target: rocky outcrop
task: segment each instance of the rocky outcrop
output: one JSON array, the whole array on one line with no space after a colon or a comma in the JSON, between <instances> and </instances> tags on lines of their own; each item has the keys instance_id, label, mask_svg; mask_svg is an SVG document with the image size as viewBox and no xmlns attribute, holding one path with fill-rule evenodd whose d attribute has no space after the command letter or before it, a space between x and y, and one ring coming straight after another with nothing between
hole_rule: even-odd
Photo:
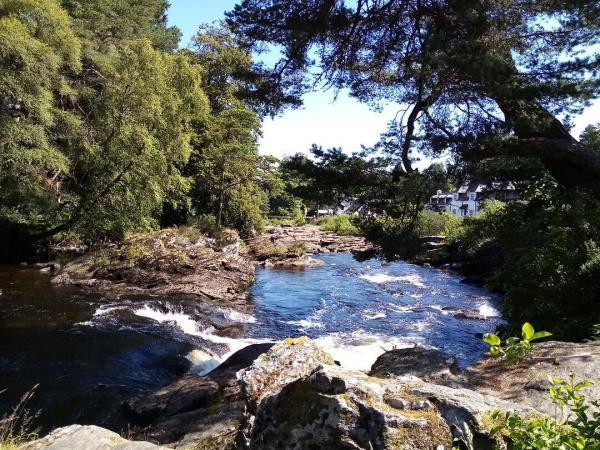
<instances>
[{"instance_id":1,"label":"rocky outcrop","mask_svg":"<svg viewBox=\"0 0 600 450\"><path fill-rule=\"evenodd\" d=\"M240 251L240 240L234 232L229 232L217 240L208 237L190 229L166 229L158 232L135 235L117 245L108 246L89 253L71 262L52 280L55 285L72 285L99 290L115 291L119 293L138 293L154 295L188 295L197 296L209 301L217 300L237 309L246 310L248 306L246 301L248 289L254 280L254 267L251 260L245 253Z\"/></svg>"},{"instance_id":2,"label":"rocky outcrop","mask_svg":"<svg viewBox=\"0 0 600 450\"><path fill-rule=\"evenodd\" d=\"M255 359L269 350L273 344L252 344L235 353L218 367L206 376L188 375L154 392L129 401L125 406L134 421L145 430L143 436L157 443L169 444L177 448L186 448L192 445L199 449L222 449L233 448L244 419L245 402L242 395L240 381L237 375L239 371L251 365Z\"/></svg>"},{"instance_id":3,"label":"rocky outcrop","mask_svg":"<svg viewBox=\"0 0 600 450\"><path fill-rule=\"evenodd\" d=\"M44 438L28 443L18 448L21 450L72 450L76 449L85 450L156 450L167 449L148 442L136 442L127 440L123 438L116 433L96 426L90 426L72 425L67 427L61 428L56 430Z\"/></svg>"},{"instance_id":4,"label":"rocky outcrop","mask_svg":"<svg viewBox=\"0 0 600 450\"><path fill-rule=\"evenodd\" d=\"M264 233L254 239L250 243L250 248L252 253L258 256L259 260L263 259L260 255L266 253L268 256L268 250L275 252L279 249L287 249L302 246L305 251L309 253L352 252L373 251L373 245L371 244L362 237L356 236L341 236L329 231L325 231L316 225L305 225L303 226L276 226L268 227Z\"/></svg>"},{"instance_id":5,"label":"rocky outcrop","mask_svg":"<svg viewBox=\"0 0 600 450\"><path fill-rule=\"evenodd\" d=\"M558 376L570 368L591 379L600 366L597 350L600 344L542 344L532 359L517 366L506 366L496 361L485 361L471 370L461 372L454 359L436 350L417 348L392 350L380 356L368 374L339 367L333 358L307 338L287 339L271 347L249 347L205 377L188 377L151 395L138 399L132 407L139 417L160 417L159 422L151 425L146 434L157 442L181 448L188 446L204 449L450 449L457 438L465 449L493 449L497 438L490 436L490 413L496 410L511 410L527 416L548 412L544 403L526 393L537 388L529 384L535 375L539 380L547 375L539 364L546 365L549 372ZM547 398L545 387L539 393L541 398ZM170 432L179 426L179 436ZM565 364L566 360L579 362Z\"/></svg>"}]
</instances>

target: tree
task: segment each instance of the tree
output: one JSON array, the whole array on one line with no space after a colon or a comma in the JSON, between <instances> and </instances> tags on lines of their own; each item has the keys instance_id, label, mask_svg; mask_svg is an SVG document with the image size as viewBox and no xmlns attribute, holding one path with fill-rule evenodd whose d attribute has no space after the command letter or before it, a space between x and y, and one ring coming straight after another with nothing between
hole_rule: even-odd
<instances>
[{"instance_id":1,"label":"tree","mask_svg":"<svg viewBox=\"0 0 600 450\"><path fill-rule=\"evenodd\" d=\"M74 114L61 108L61 102L67 102L76 94L68 76L81 70L80 57L81 45L74 32L70 18L60 7L55 0L2 0L0 4L0 109L0 227L13 231L16 227L43 228L48 221L58 220L65 200L62 184L73 165L61 147L62 141L79 122Z\"/></svg>"},{"instance_id":2,"label":"tree","mask_svg":"<svg viewBox=\"0 0 600 450\"><path fill-rule=\"evenodd\" d=\"M588 125L582 132L579 138L581 143L596 151L600 153L600 123L595 125Z\"/></svg>"},{"instance_id":3,"label":"tree","mask_svg":"<svg viewBox=\"0 0 600 450\"><path fill-rule=\"evenodd\" d=\"M403 114L399 131L400 158L407 173L413 172L411 156L419 130L434 149L450 148L465 158L480 160L498 156L523 156L541 160L557 181L563 185L589 188L600 198L600 155L574 139L566 126L556 119L556 114L576 111L599 94L598 59L593 46L599 42L600 7L595 1L515 0L359 0L352 7L342 0L314 0L307 4L282 0L243 0L228 16L228 24L248 48L258 48L266 44L278 46L284 55L273 69L273 74L284 82L297 79L296 87L312 77L315 82L325 81L326 86L349 89L352 95L366 102L390 100L409 106Z\"/></svg>"}]
</instances>

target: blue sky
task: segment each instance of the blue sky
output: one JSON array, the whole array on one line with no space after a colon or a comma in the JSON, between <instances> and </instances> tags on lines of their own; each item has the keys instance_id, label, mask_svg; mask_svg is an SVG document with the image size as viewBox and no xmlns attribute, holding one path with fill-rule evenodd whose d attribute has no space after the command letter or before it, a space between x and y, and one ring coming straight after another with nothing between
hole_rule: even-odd
<instances>
[{"instance_id":1,"label":"blue sky","mask_svg":"<svg viewBox=\"0 0 600 450\"><path fill-rule=\"evenodd\" d=\"M334 92L317 92L305 95L303 108L299 110L289 110L274 119L266 119L263 124L263 137L260 142L260 151L264 154L270 154L281 157L299 152L307 152L311 144L315 143L324 147L341 147L349 153L360 149L361 144L371 145L377 142L380 133L385 130L387 123L398 110L398 106L390 105L384 108L382 112L371 111L367 106L358 102L342 92L334 99ZM232 10L237 0L170 0L171 5L168 14L170 24L179 27L183 35L181 45L185 48L200 24L223 20L225 11ZM575 120L574 136L578 136L582 129L589 124L600 122L600 101L597 101ZM428 165L425 160L419 166Z\"/></svg>"}]
</instances>

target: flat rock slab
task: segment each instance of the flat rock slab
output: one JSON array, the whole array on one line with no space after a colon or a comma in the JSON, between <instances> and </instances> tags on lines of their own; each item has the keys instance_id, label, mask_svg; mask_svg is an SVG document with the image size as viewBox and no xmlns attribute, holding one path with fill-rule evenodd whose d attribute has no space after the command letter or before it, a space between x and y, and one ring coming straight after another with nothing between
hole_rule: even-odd
<instances>
[{"instance_id":1,"label":"flat rock slab","mask_svg":"<svg viewBox=\"0 0 600 450\"><path fill-rule=\"evenodd\" d=\"M473 389L483 393L528 406L550 416L554 416L555 407L548 393L551 384L548 377L568 378L569 372L573 372L579 382L584 379L595 381L600 373L600 341L585 343L547 342L534 345L534 350L531 357L519 363L511 364L498 359L488 358L481 361L467 372L468 379ZM590 399L600 398L600 385L596 384L582 391Z\"/></svg>"},{"instance_id":2,"label":"flat rock slab","mask_svg":"<svg viewBox=\"0 0 600 450\"><path fill-rule=\"evenodd\" d=\"M43 438L24 445L19 448L22 450L130 450L154 450L167 448L147 442L140 442L129 441L123 438L116 433L96 426L90 426L72 425L67 427L57 429L47 436Z\"/></svg>"}]
</instances>

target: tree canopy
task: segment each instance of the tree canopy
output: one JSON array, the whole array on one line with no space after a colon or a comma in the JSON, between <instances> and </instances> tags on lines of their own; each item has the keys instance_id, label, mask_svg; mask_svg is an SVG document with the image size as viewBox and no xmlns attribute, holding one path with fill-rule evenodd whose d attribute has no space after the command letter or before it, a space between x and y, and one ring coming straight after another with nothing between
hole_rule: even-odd
<instances>
[{"instance_id":1,"label":"tree canopy","mask_svg":"<svg viewBox=\"0 0 600 450\"><path fill-rule=\"evenodd\" d=\"M451 149L465 159L480 160L498 156L522 156L540 159L558 182L564 185L589 188L600 198L600 156L572 137L567 127L556 116L575 112L600 93L598 54L594 46L600 42L600 6L597 1L515 0L359 0L350 4L342 0L312 0L308 2L290 2L283 0L243 0L228 16L228 23L246 47L258 49L270 44L281 50L283 55L271 72L284 85L292 85L297 89L320 83L338 89L347 88L354 97L369 103L389 101L408 106L399 119L397 154L407 172L413 171L411 156L419 132L431 150Z\"/></svg>"}]
</instances>

